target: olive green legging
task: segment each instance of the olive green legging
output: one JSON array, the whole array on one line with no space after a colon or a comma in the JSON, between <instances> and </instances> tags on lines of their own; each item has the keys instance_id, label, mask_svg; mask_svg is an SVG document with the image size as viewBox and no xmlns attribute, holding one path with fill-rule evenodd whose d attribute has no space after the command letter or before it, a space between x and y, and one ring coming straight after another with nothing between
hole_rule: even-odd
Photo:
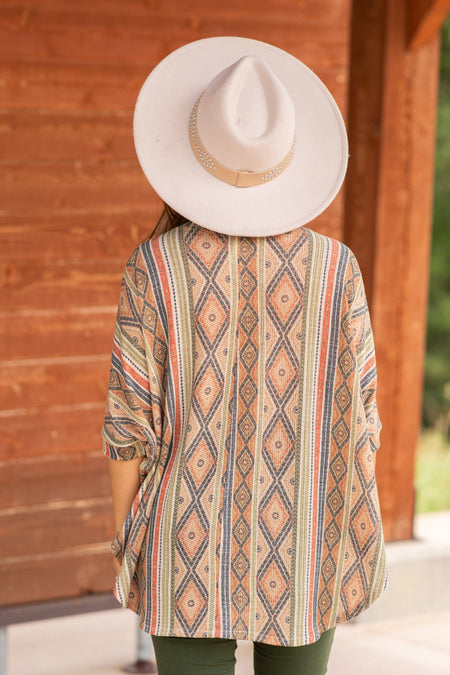
<instances>
[{"instance_id":1,"label":"olive green legging","mask_svg":"<svg viewBox=\"0 0 450 675\"><path fill-rule=\"evenodd\" d=\"M152 636L158 671L158 675L235 675L235 652L238 643L233 639L211 638L196 638ZM335 631L334 627L321 634L319 640L307 645L294 647L276 646L264 643L254 642L254 675L325 675Z\"/></svg>"}]
</instances>

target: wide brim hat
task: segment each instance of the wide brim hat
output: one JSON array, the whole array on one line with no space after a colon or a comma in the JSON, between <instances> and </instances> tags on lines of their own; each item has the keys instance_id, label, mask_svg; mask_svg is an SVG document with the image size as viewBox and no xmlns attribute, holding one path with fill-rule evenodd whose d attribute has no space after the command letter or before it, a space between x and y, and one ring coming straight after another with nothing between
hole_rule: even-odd
<instances>
[{"instance_id":1,"label":"wide brim hat","mask_svg":"<svg viewBox=\"0 0 450 675\"><path fill-rule=\"evenodd\" d=\"M134 137L137 156L146 177L160 198L188 220L212 230L229 235L266 236L288 232L313 220L329 206L340 189L346 173L348 160L348 141L344 121L334 98L319 77L306 65L286 51L258 40L236 37L214 37L189 43L171 53L153 69L140 90L134 113ZM194 109L202 94L217 76L244 57L250 56L262 60L282 85L290 97L295 115L295 151L291 152L284 169L272 179L250 187L237 187L219 179L205 168L194 151L190 136Z\"/></svg>"}]
</instances>

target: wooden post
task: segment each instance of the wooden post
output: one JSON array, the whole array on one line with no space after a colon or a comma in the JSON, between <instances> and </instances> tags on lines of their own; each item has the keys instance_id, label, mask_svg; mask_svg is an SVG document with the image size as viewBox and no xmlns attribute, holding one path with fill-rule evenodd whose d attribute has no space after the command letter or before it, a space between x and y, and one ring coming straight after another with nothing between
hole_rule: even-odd
<instances>
[{"instance_id":1,"label":"wooden post","mask_svg":"<svg viewBox=\"0 0 450 675\"><path fill-rule=\"evenodd\" d=\"M407 27L408 33L408 44L410 48L415 48L420 46L433 39L439 31L447 16L450 10L450 0L409 0L408 7L408 23Z\"/></svg>"},{"instance_id":2,"label":"wooden post","mask_svg":"<svg viewBox=\"0 0 450 675\"><path fill-rule=\"evenodd\" d=\"M415 451L420 430L426 326L434 169L435 128L440 47L439 34L414 51L408 47L408 17L411 3L406 0L369 0L365 2L353 1L348 119L350 156L345 198L344 239L360 260L371 312L375 340L379 381L378 400L382 425L381 446L377 460L377 475L386 540L391 541L411 538L413 533Z\"/></svg>"}]
</instances>

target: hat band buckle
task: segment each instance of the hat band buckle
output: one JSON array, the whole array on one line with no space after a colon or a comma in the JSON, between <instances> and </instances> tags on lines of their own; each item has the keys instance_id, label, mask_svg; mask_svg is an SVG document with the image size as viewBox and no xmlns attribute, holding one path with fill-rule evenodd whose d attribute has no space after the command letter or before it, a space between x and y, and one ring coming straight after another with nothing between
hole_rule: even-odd
<instances>
[{"instance_id":1,"label":"hat band buckle","mask_svg":"<svg viewBox=\"0 0 450 675\"><path fill-rule=\"evenodd\" d=\"M295 152L296 142L296 137L294 136L291 147L285 157L276 165L266 170L257 172L243 170L237 171L226 167L219 162L207 151L202 142L199 135L197 125L197 111L204 92L203 92L194 106L191 115L189 123L189 133L190 143L195 156L199 162L211 175L224 182L237 187L250 187L262 184L273 180L283 173L290 163Z\"/></svg>"}]
</instances>

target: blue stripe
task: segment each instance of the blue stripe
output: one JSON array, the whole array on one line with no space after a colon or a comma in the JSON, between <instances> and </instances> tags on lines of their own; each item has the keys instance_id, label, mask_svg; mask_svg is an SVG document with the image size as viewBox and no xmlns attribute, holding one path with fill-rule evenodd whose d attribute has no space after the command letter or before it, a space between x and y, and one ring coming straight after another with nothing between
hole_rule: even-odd
<instances>
[{"instance_id":1,"label":"blue stripe","mask_svg":"<svg viewBox=\"0 0 450 675\"><path fill-rule=\"evenodd\" d=\"M235 466L237 426L238 377L237 370L237 360L233 366L235 383L234 390L231 426L229 438L230 442L225 480L222 514L221 572L222 588L221 598L222 600L222 624L225 637L231 637L231 606L229 576L228 570L230 569L231 559L231 517L233 509L233 481Z\"/></svg>"},{"instance_id":2,"label":"blue stripe","mask_svg":"<svg viewBox=\"0 0 450 675\"><path fill-rule=\"evenodd\" d=\"M345 276L348 259L348 250L340 246L340 254L338 258L330 320L329 333L327 342L329 346L323 400L323 416L321 434L321 448L314 451L320 453L320 468L318 492L318 519L316 549L316 561L314 578L313 599L312 607L318 607L318 593L320 581L323 535L324 515L326 505L327 479L329 472L329 440L331 433L331 426L332 416L330 412L334 407L335 379L337 364L337 350L339 339L341 312L341 306ZM316 638L320 638L320 632L314 620L314 633ZM329 257L331 257L331 243L327 241L327 245L329 249ZM328 287L328 283L322 285L322 288Z\"/></svg>"},{"instance_id":3,"label":"blue stripe","mask_svg":"<svg viewBox=\"0 0 450 675\"><path fill-rule=\"evenodd\" d=\"M112 352L111 361L111 367L118 371L123 378L126 385L132 391L149 406L151 405L151 398L149 392L136 382L136 380L128 373L124 371L122 359ZM122 354L124 353L119 344L115 341L116 344ZM133 361L133 368L138 370L135 363ZM144 379L147 377L145 373L141 373Z\"/></svg>"},{"instance_id":4,"label":"blue stripe","mask_svg":"<svg viewBox=\"0 0 450 675\"><path fill-rule=\"evenodd\" d=\"M364 375L361 379L361 388L364 392L364 390L373 381L376 376L376 365L373 365ZM369 352L367 359L370 359L373 355L373 350L370 354Z\"/></svg>"}]
</instances>

